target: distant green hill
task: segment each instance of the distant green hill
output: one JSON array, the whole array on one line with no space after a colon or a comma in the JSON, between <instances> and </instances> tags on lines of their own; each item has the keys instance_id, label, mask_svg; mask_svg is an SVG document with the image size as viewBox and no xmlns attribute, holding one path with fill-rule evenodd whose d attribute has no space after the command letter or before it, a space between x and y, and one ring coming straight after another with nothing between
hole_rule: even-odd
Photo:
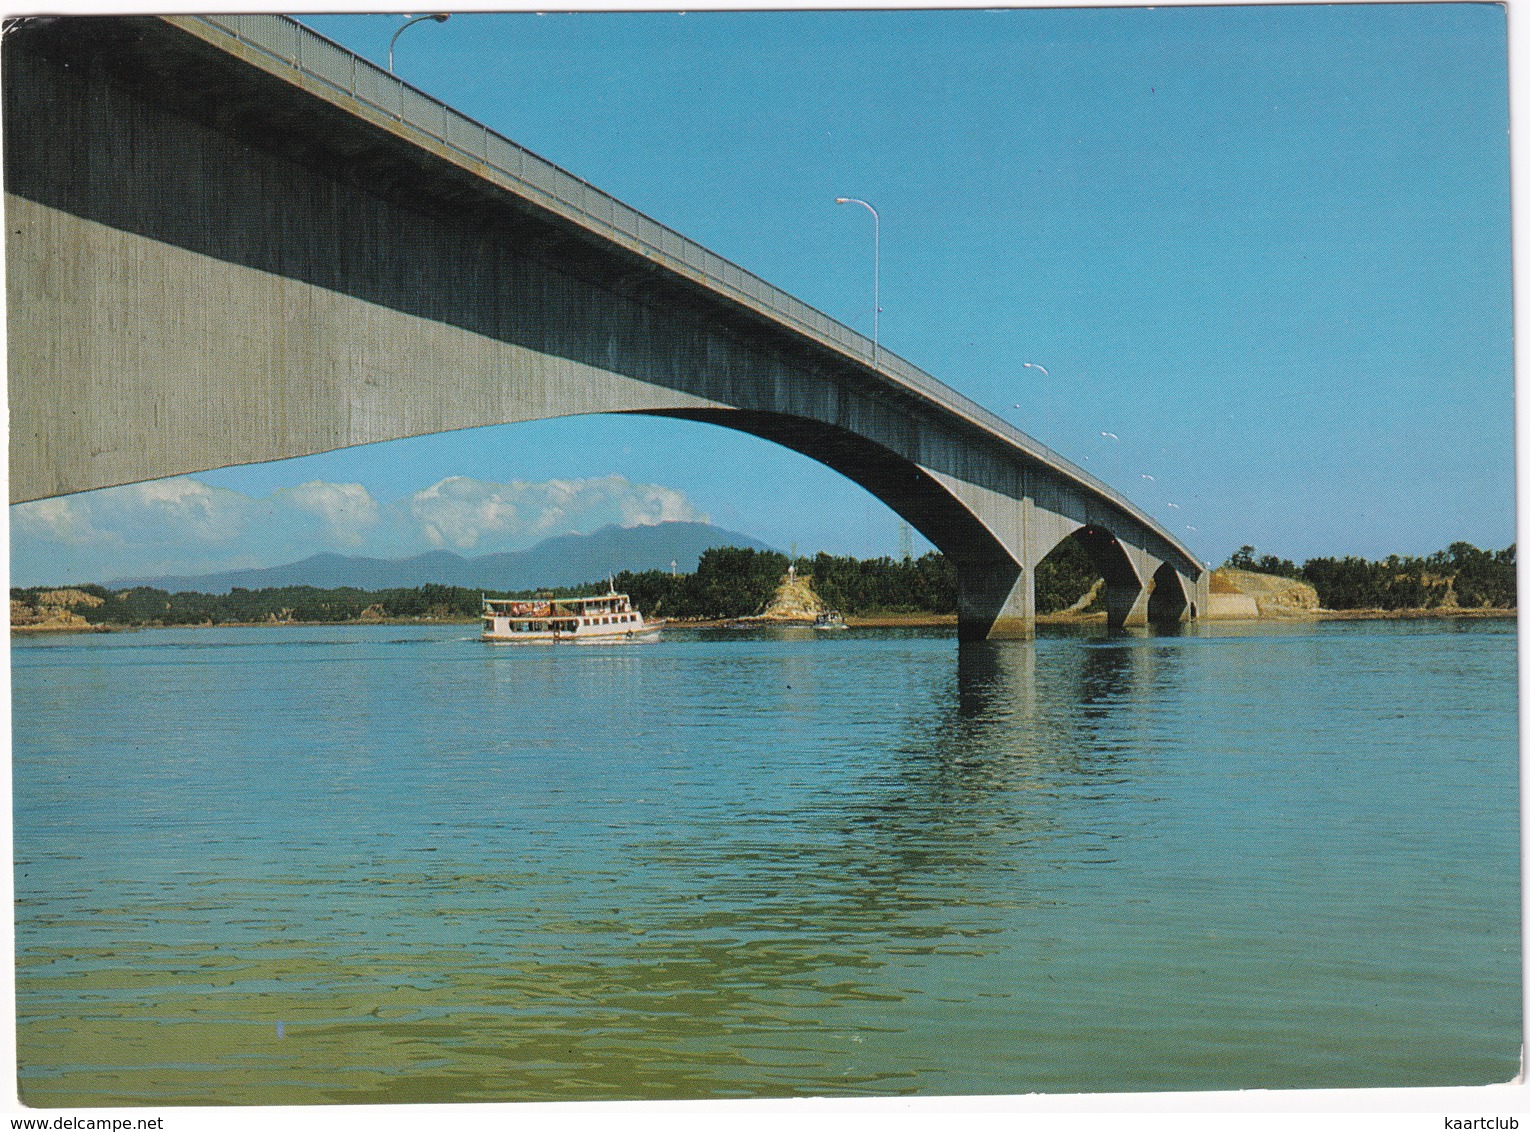
<instances>
[{"instance_id":1,"label":"distant green hill","mask_svg":"<svg viewBox=\"0 0 1530 1132\"><path fill-rule=\"evenodd\" d=\"M287 565L200 575L120 579L102 583L109 590L149 587L172 592L227 593L235 587L253 590L308 585L323 589L350 587L365 591L416 588L430 583L497 591L578 585L622 571L670 570L673 561L680 572L694 572L701 554L712 547L731 546L767 550L771 548L745 535L699 522L671 522L627 528L612 525L587 535L567 535L551 538L523 551L466 557L441 550L398 560L320 554Z\"/></svg>"}]
</instances>

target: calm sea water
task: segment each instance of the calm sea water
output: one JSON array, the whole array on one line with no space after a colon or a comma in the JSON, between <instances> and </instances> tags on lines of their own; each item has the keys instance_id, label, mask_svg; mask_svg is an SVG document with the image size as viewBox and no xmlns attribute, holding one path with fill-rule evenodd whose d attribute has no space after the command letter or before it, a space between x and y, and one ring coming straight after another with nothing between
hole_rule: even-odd
<instances>
[{"instance_id":1,"label":"calm sea water","mask_svg":"<svg viewBox=\"0 0 1530 1132\"><path fill-rule=\"evenodd\" d=\"M1043 635L1034 642L965 646L937 631L678 632L652 644L523 648L483 646L462 626L164 630L18 641L13 648L18 1048L23 1100L42 1105L295 1103L992 1093L1482 1084L1517 1073L1521 1023L1514 623L1429 621L1201 628L1180 636Z\"/></svg>"}]
</instances>

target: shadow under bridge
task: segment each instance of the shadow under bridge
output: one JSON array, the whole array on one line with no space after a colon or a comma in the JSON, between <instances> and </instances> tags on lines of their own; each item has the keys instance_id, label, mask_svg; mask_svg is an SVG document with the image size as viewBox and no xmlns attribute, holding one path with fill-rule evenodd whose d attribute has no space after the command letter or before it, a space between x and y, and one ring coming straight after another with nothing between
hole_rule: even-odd
<instances>
[{"instance_id":1,"label":"shadow under bridge","mask_svg":"<svg viewBox=\"0 0 1530 1132\"><path fill-rule=\"evenodd\" d=\"M1025 635L1034 627L1034 568L1062 539L1076 535L1105 578L1112 625L1183 620L1205 608L1207 573L1185 546L1109 486L870 340L283 16L57 16L16 21L3 39L12 502L442 431L586 413L635 412L716 423L786 445L846 475L896 510L956 564L963 638Z\"/></svg>"}]
</instances>

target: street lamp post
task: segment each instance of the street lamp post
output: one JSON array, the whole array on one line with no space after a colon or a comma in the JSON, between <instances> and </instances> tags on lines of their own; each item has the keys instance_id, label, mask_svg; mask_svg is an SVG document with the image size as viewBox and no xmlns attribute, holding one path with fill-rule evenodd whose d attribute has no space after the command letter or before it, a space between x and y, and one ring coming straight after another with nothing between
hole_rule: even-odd
<instances>
[{"instance_id":1,"label":"street lamp post","mask_svg":"<svg viewBox=\"0 0 1530 1132\"><path fill-rule=\"evenodd\" d=\"M835 203L840 204L852 203L861 205L872 213L874 224L874 290L873 313L873 368L879 368L879 315L880 311L879 298L879 216L875 208L866 201L855 198L842 198L835 198Z\"/></svg>"},{"instance_id":2,"label":"street lamp post","mask_svg":"<svg viewBox=\"0 0 1530 1132\"><path fill-rule=\"evenodd\" d=\"M388 51L388 72L393 74L394 66L394 45L401 34L410 27L417 23L428 20L438 22L444 22L449 18L449 14L443 13L437 13L418 16L410 19L395 32L390 41Z\"/></svg>"}]
</instances>

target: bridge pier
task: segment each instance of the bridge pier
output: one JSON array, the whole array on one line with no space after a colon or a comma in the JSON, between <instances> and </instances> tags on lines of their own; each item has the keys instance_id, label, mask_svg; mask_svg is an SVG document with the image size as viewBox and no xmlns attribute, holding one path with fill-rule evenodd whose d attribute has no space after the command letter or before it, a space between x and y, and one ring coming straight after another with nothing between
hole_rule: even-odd
<instances>
[{"instance_id":1,"label":"bridge pier","mask_svg":"<svg viewBox=\"0 0 1530 1132\"><path fill-rule=\"evenodd\" d=\"M1167 564L1139 552L1128 552L1131 570L1112 569L1107 572L1103 596L1109 629L1115 631L1130 627L1166 627L1194 620L1206 606L1207 574L1190 579ZM1031 638L1036 633L1035 568L1025 569L1016 564L958 563L958 637L963 640Z\"/></svg>"},{"instance_id":2,"label":"bridge pier","mask_svg":"<svg viewBox=\"0 0 1530 1132\"><path fill-rule=\"evenodd\" d=\"M1206 605L1207 574L1190 578L1160 558L1136 546L1123 543L1101 525L1074 525L1071 535L1082 544L1105 581L1103 597L1109 629L1173 625L1194 619ZM957 558L958 601L958 636L964 640L1027 638L1034 635L1036 614L1035 582L1036 568L1055 544L1045 550L1024 537L1037 526L1035 501L1026 497L1017 509L1012 503L1002 509L1004 516L1015 510L1030 516L1032 522L1011 525L1006 532L1014 558ZM991 529L998 527L990 500L977 500L975 509ZM1054 533L1068 524L1057 515L1047 515ZM971 490L964 493L973 506Z\"/></svg>"},{"instance_id":3,"label":"bridge pier","mask_svg":"<svg viewBox=\"0 0 1530 1132\"><path fill-rule=\"evenodd\" d=\"M1122 571L1113 578L1108 577L1105 598L1109 625L1113 630L1127 627L1170 626L1194 619L1205 603L1200 591L1209 587L1205 572L1194 579L1188 579L1171 565L1138 548L1127 548L1125 556L1131 567L1130 572Z\"/></svg>"},{"instance_id":4,"label":"bridge pier","mask_svg":"<svg viewBox=\"0 0 1530 1132\"><path fill-rule=\"evenodd\" d=\"M1009 569L1003 565L962 563L957 561L958 592L958 636L959 640L1016 639L1032 637L1035 632L1034 573L1011 562Z\"/></svg>"},{"instance_id":5,"label":"bridge pier","mask_svg":"<svg viewBox=\"0 0 1530 1132\"><path fill-rule=\"evenodd\" d=\"M1127 627L1142 627L1149 625L1148 608L1151 596L1148 588L1139 584L1134 585L1117 582L1107 582L1104 595L1107 614L1107 623L1110 629L1115 630Z\"/></svg>"}]
</instances>

